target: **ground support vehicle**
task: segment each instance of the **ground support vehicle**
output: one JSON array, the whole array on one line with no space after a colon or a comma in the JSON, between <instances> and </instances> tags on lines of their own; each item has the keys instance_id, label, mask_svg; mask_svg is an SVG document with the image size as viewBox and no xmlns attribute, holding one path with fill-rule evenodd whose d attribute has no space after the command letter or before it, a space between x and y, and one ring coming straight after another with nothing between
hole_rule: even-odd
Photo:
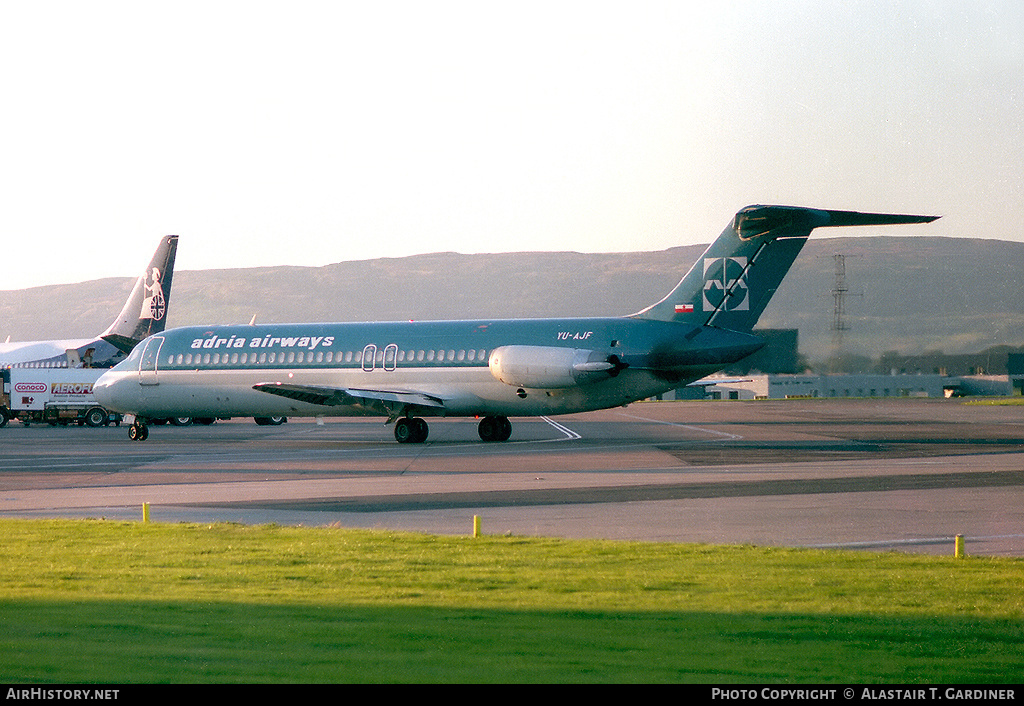
<instances>
[{"instance_id":1,"label":"ground support vehicle","mask_svg":"<svg viewBox=\"0 0 1024 706\"><path fill-rule=\"evenodd\" d=\"M15 418L26 425L33 423L47 423L51 425L64 425L75 424L93 427L106 426L112 423L119 426L122 415L110 412L97 402L93 395L93 384L107 370L94 368L48 368L12 367L2 371L3 393L0 397L0 426Z\"/></svg>"}]
</instances>

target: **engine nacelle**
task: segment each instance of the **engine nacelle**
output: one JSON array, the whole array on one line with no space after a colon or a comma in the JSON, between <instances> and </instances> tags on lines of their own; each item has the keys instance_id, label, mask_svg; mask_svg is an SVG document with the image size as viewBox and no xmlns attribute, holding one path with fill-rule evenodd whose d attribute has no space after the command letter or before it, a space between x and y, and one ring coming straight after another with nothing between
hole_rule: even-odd
<instances>
[{"instance_id":1,"label":"engine nacelle","mask_svg":"<svg viewBox=\"0 0 1024 706\"><path fill-rule=\"evenodd\" d=\"M538 346L511 345L496 348L489 357L489 368L492 375L500 381L515 387L539 389L560 389L599 382L615 376L624 366L616 356L593 350Z\"/></svg>"}]
</instances>

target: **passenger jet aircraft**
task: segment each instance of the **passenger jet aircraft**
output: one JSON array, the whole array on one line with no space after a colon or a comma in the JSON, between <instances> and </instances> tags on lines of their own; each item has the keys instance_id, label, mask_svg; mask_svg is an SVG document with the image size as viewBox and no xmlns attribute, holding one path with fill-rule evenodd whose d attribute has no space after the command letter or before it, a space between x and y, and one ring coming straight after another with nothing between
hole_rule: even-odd
<instances>
[{"instance_id":1,"label":"passenger jet aircraft","mask_svg":"<svg viewBox=\"0 0 1024 706\"><path fill-rule=\"evenodd\" d=\"M147 268L138 278L120 313L104 331L93 338L0 343L0 368L15 366L44 367L68 367L70 359L90 361L93 367L110 367L120 360L139 342L151 335L164 330L169 301L178 236L173 235L162 238Z\"/></svg>"},{"instance_id":2,"label":"passenger jet aircraft","mask_svg":"<svg viewBox=\"0 0 1024 706\"><path fill-rule=\"evenodd\" d=\"M750 332L813 229L817 227L926 223L937 217L819 210L784 206L750 206L739 211L726 229L665 298L638 313L626 317L367 323L322 323L184 327L149 337L127 359L99 378L93 393L103 406L132 416L129 438L143 441L148 435L147 419L187 415L195 417L270 416L386 416L399 443L423 443L429 434L424 417L480 417L478 432L483 441L506 441L511 435L510 417L576 413L620 406L690 384L760 349L764 342Z\"/></svg>"}]
</instances>

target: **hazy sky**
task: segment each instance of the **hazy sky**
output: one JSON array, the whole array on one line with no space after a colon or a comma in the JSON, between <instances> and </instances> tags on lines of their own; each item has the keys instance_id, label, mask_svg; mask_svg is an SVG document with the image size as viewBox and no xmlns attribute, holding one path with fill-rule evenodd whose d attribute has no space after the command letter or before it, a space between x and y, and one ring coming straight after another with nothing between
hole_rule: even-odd
<instances>
[{"instance_id":1,"label":"hazy sky","mask_svg":"<svg viewBox=\"0 0 1024 706\"><path fill-rule=\"evenodd\" d=\"M858 230L857 234L926 234L1024 240L1024 7L1019 0L656 2L327 1L323 2L2 2L0 29L0 230L0 290L137 274L163 234L180 234L178 270L328 263L438 251L489 252L536 250L615 251L653 250L713 240L738 208L757 202L943 215L934 225Z\"/></svg>"}]
</instances>

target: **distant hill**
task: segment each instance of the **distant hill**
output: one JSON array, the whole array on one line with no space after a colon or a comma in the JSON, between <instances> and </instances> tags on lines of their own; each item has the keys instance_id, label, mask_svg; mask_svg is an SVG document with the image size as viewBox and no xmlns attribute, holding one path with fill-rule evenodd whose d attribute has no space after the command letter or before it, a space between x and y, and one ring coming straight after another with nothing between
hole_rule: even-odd
<instances>
[{"instance_id":1,"label":"distant hill","mask_svg":"<svg viewBox=\"0 0 1024 706\"><path fill-rule=\"evenodd\" d=\"M656 252L585 254L568 252L467 255L447 253L340 263L316 268L288 267L176 272L170 307L169 326L209 323L247 323L255 313L259 322L436 319L623 315L632 313L662 298L703 251L705 246L687 246ZM997 344L1024 345L1024 243L932 237L811 238L760 321L760 328L798 328L801 352L813 361L828 356L832 342L834 253L844 254L847 280L845 349L849 352L875 356L890 350L910 354L939 350L948 353L976 352ZM86 336L100 332L120 309L133 283L128 277L0 292L0 339L24 340Z\"/></svg>"}]
</instances>

